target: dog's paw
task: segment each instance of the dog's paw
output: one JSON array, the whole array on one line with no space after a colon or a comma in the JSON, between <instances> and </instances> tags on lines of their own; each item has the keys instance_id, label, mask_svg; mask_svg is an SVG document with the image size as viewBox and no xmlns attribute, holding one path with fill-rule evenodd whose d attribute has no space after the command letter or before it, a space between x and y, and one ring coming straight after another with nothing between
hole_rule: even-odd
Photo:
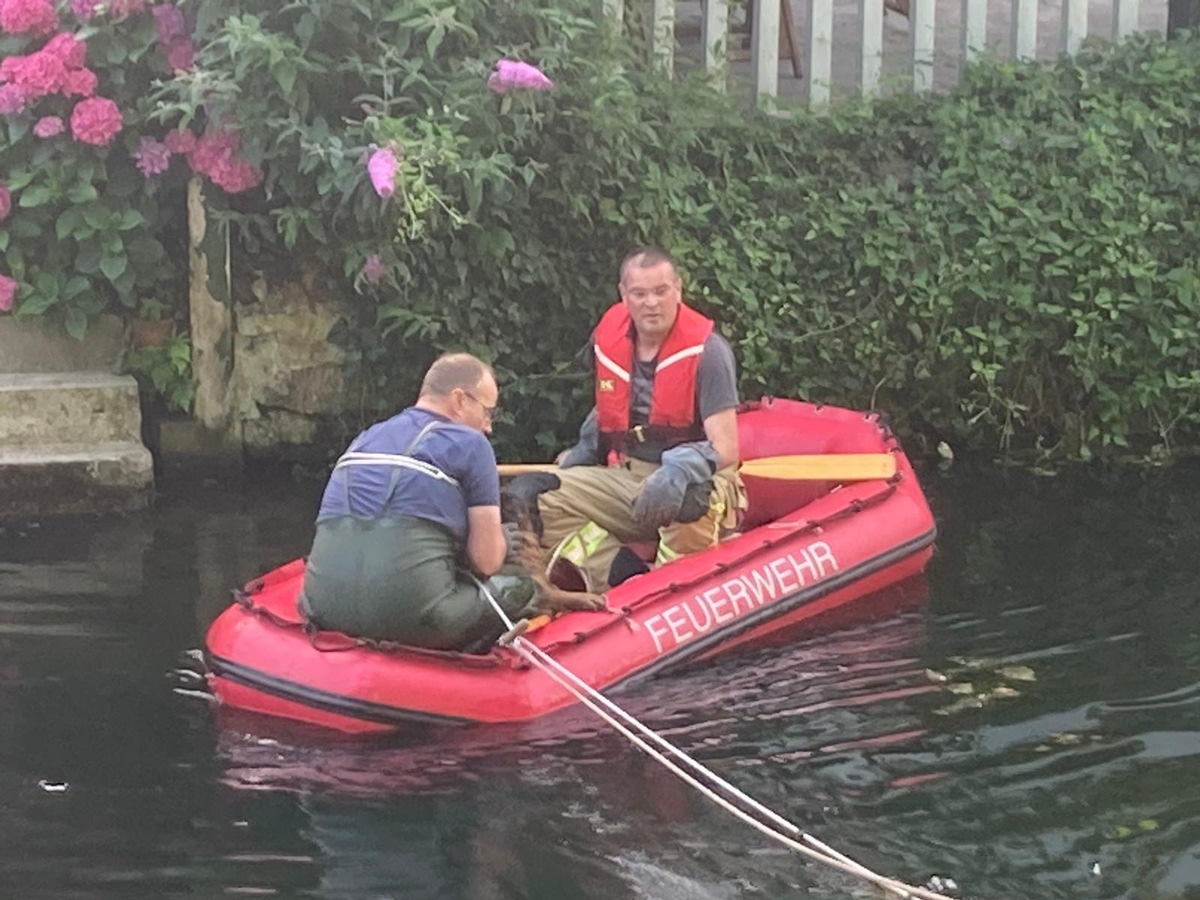
<instances>
[{"instance_id":1,"label":"dog's paw","mask_svg":"<svg viewBox=\"0 0 1200 900\"><path fill-rule=\"evenodd\" d=\"M607 609L607 602L605 596L591 593L586 593L580 596L587 598L587 605L580 607L587 611L603 611Z\"/></svg>"},{"instance_id":2,"label":"dog's paw","mask_svg":"<svg viewBox=\"0 0 1200 900\"><path fill-rule=\"evenodd\" d=\"M601 595L586 592L562 591L556 589L546 596L539 598L539 608L542 613L557 613L573 611L604 611L607 607L606 599Z\"/></svg>"}]
</instances>

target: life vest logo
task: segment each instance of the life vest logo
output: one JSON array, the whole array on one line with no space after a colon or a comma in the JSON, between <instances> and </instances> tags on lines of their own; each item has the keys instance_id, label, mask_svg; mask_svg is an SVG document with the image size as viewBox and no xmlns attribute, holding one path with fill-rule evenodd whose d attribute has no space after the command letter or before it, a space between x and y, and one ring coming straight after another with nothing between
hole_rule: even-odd
<instances>
[{"instance_id":1,"label":"life vest logo","mask_svg":"<svg viewBox=\"0 0 1200 900\"><path fill-rule=\"evenodd\" d=\"M613 392L615 389L615 384L613 379L600 379L598 383L598 390L601 392Z\"/></svg>"}]
</instances>

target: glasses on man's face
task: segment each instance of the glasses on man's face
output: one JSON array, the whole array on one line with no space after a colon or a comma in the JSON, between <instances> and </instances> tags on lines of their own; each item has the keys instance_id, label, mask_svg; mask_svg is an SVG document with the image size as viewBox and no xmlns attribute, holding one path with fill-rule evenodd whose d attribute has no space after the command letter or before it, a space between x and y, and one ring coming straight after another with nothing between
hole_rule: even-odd
<instances>
[{"instance_id":1,"label":"glasses on man's face","mask_svg":"<svg viewBox=\"0 0 1200 900\"><path fill-rule=\"evenodd\" d=\"M477 403L480 407L485 417L488 421L492 420L498 410L498 404L494 406L488 406L470 392L463 388L463 394L470 399Z\"/></svg>"}]
</instances>

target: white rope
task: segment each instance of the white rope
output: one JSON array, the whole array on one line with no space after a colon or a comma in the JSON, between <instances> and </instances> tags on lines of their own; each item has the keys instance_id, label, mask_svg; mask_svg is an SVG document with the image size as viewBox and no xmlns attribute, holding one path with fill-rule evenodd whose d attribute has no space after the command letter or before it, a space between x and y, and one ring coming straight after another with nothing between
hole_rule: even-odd
<instances>
[{"instance_id":1,"label":"white rope","mask_svg":"<svg viewBox=\"0 0 1200 900\"><path fill-rule=\"evenodd\" d=\"M903 898L919 898L923 900L953 900L943 895L924 888L911 886L879 874L823 843L723 779L589 685L535 644L518 635L510 644L522 658L546 674L626 738L686 783L748 825L795 851L846 873L860 877ZM619 718L709 782L744 804L774 825L759 821L701 782L635 734ZM510 631L515 627L485 585L477 581L481 592Z\"/></svg>"}]
</instances>

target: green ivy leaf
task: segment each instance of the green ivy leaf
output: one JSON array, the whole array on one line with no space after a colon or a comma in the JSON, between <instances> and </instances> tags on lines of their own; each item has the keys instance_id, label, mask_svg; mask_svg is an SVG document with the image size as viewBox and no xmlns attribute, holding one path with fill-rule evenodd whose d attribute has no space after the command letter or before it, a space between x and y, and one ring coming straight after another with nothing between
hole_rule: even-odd
<instances>
[{"instance_id":1,"label":"green ivy leaf","mask_svg":"<svg viewBox=\"0 0 1200 900\"><path fill-rule=\"evenodd\" d=\"M104 276L111 281L115 281L125 273L128 262L127 257L123 254L118 255L105 255L100 262L100 269Z\"/></svg>"},{"instance_id":2,"label":"green ivy leaf","mask_svg":"<svg viewBox=\"0 0 1200 900\"><path fill-rule=\"evenodd\" d=\"M66 191L66 198L72 203L78 204L89 203L96 200L99 196L98 192L94 186L90 183L84 182L78 182Z\"/></svg>"},{"instance_id":3,"label":"green ivy leaf","mask_svg":"<svg viewBox=\"0 0 1200 900\"><path fill-rule=\"evenodd\" d=\"M88 319L84 312L77 307L72 306L67 308L64 317L64 323L65 329L69 335L77 340L82 340L86 335L88 328Z\"/></svg>"},{"instance_id":4,"label":"green ivy leaf","mask_svg":"<svg viewBox=\"0 0 1200 900\"><path fill-rule=\"evenodd\" d=\"M43 205L51 201L54 197L54 193L50 188L40 185L36 185L23 190L17 205L22 208L35 208Z\"/></svg>"}]
</instances>

